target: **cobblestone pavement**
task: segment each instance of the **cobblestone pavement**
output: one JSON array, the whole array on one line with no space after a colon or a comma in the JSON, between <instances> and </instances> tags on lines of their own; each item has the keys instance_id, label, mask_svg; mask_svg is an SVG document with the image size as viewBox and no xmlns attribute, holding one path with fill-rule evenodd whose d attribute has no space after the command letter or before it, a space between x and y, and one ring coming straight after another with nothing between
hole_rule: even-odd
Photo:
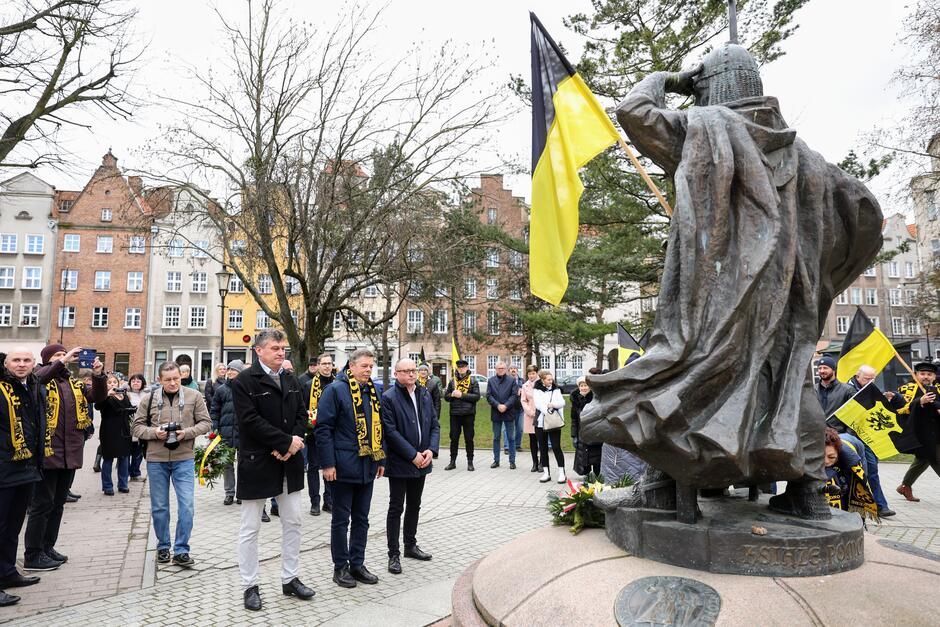
<instances>
[{"instance_id":1,"label":"cobblestone pavement","mask_svg":"<svg viewBox=\"0 0 940 627\"><path fill-rule=\"evenodd\" d=\"M520 456L520 469L489 469L489 454L477 455L478 471L469 474L462 459L456 471L445 472L439 460L426 485L418 536L420 547L434 554L434 560L424 563L403 559L404 574L395 577L386 571L385 525L388 497L387 482L379 480L374 493L366 564L380 579L379 585L343 590L331 583L332 567L329 551L329 515L305 516L302 549L302 580L316 590L317 596L309 603L282 596L279 585L280 528L277 518L263 526L260 544L263 610L255 614L243 610L236 555L238 506L222 506L222 489L197 488L196 520L191 543L196 566L188 571L174 566L154 566L154 539L145 531L150 519L146 483L131 483L131 495L101 496L98 477L85 468L76 480L76 489L85 495L79 503L68 506L58 548L71 558L59 571L44 574L40 585L19 590L24 600L17 606L0 610L0 622L9 621L19 625L176 625L182 622L212 624L359 625L377 622L387 625L428 625L450 614L450 591L457 576L471 563L524 532L550 524L544 505L546 491L556 484L540 484L527 468L528 452ZM899 515L869 529L873 533L940 553L940 478L926 473L915 486L923 502L909 504L893 491L907 466L884 463L881 473L891 506Z\"/></svg>"}]
</instances>

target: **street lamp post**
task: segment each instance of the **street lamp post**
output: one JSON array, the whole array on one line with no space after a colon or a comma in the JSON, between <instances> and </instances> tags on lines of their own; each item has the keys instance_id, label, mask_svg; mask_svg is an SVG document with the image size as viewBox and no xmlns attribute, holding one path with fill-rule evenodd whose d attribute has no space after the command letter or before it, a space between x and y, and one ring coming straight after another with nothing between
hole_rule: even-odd
<instances>
[{"instance_id":1,"label":"street lamp post","mask_svg":"<svg viewBox=\"0 0 940 627\"><path fill-rule=\"evenodd\" d=\"M225 320L225 300L229 290L229 285L232 273L228 271L227 266L223 263L222 270L216 273L218 291L221 298L220 313L220 363L225 363L224 346Z\"/></svg>"}]
</instances>

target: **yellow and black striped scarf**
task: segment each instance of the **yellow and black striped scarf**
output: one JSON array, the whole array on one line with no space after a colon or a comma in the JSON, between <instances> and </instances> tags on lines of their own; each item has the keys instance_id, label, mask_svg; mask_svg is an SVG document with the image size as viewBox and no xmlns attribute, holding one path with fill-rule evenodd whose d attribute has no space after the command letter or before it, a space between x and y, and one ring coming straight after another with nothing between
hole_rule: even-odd
<instances>
[{"instance_id":1,"label":"yellow and black striped scarf","mask_svg":"<svg viewBox=\"0 0 940 627\"><path fill-rule=\"evenodd\" d=\"M23 429L22 418L19 414L18 410L21 404L19 398L15 393L11 384L3 380L0 384L0 391L3 395L7 404L13 450L13 460L18 461L31 458L33 454L29 449L25 440Z\"/></svg>"},{"instance_id":2,"label":"yellow and black striped scarf","mask_svg":"<svg viewBox=\"0 0 940 627\"><path fill-rule=\"evenodd\" d=\"M370 398L371 415L368 425L366 420L365 411L360 385L353 376L350 370L346 370L346 374L348 378L356 420L356 429L359 448L359 457L371 456L376 461L386 458L382 446L383 434L380 417L380 403L373 384L370 380L366 385ZM369 442L369 435L371 431L371 448Z\"/></svg>"},{"instance_id":3,"label":"yellow and black striped scarf","mask_svg":"<svg viewBox=\"0 0 940 627\"><path fill-rule=\"evenodd\" d=\"M53 456L52 439L57 427L61 405L58 387L55 379L46 384L47 392L45 447L45 456ZM70 376L67 381L75 400L77 422L76 429L83 430L91 426L92 422L87 401L84 395L84 384Z\"/></svg>"},{"instance_id":4,"label":"yellow and black striped scarf","mask_svg":"<svg viewBox=\"0 0 940 627\"><path fill-rule=\"evenodd\" d=\"M471 381L471 376L469 372L466 377L461 378L459 374L455 375L455 389L460 391L463 395L469 393Z\"/></svg>"},{"instance_id":5,"label":"yellow and black striped scarf","mask_svg":"<svg viewBox=\"0 0 940 627\"><path fill-rule=\"evenodd\" d=\"M843 500L841 494L831 492L828 496L828 500L831 507L847 511L859 513L865 519L879 520L878 509L862 465L858 463L850 467L847 474L849 479L848 492ZM839 486L837 478L833 477L829 481L829 485ZM857 454L854 447L843 439L842 446L847 446Z\"/></svg>"}]
</instances>

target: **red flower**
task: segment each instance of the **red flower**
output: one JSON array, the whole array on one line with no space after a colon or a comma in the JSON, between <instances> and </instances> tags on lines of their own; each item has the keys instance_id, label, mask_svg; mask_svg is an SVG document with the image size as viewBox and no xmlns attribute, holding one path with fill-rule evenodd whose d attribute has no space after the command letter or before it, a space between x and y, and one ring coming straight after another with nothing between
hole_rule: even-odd
<instances>
[{"instance_id":1,"label":"red flower","mask_svg":"<svg viewBox=\"0 0 940 627\"><path fill-rule=\"evenodd\" d=\"M209 432L211 433L208 433L208 438L210 441L215 439L217 436L217 434L213 432Z\"/></svg>"}]
</instances>

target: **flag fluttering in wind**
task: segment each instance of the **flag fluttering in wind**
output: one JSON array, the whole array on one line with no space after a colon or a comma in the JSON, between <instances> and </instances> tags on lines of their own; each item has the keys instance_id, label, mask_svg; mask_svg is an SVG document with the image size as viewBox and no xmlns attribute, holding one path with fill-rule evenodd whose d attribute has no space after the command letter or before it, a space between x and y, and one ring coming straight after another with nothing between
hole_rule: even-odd
<instances>
[{"instance_id":1,"label":"flag fluttering in wind","mask_svg":"<svg viewBox=\"0 0 940 627\"><path fill-rule=\"evenodd\" d=\"M554 305L560 304L568 285L567 264L576 242L579 227L578 206L583 187L577 171L596 156L621 138L603 108L548 34L534 13L530 13L531 29L532 101L533 117L532 140L532 201L529 240L530 285L532 294Z\"/></svg>"},{"instance_id":2,"label":"flag fluttering in wind","mask_svg":"<svg viewBox=\"0 0 940 627\"><path fill-rule=\"evenodd\" d=\"M899 415L892 409L890 403L873 383L869 383L832 414L850 429L855 432L865 445L870 448L877 457L882 460L916 448L918 444L908 415Z\"/></svg>"},{"instance_id":3,"label":"flag fluttering in wind","mask_svg":"<svg viewBox=\"0 0 940 627\"><path fill-rule=\"evenodd\" d=\"M623 367L630 359L634 355L642 355L645 351L639 342L619 323L617 324L618 344L618 367Z\"/></svg>"},{"instance_id":4,"label":"flag fluttering in wind","mask_svg":"<svg viewBox=\"0 0 940 627\"><path fill-rule=\"evenodd\" d=\"M453 376L456 377L457 371L457 366L456 362L460 359L456 344L455 339L452 338L452 347L451 364Z\"/></svg>"},{"instance_id":5,"label":"flag fluttering in wind","mask_svg":"<svg viewBox=\"0 0 940 627\"><path fill-rule=\"evenodd\" d=\"M860 366L867 365L875 369L876 373L881 371L891 360L896 354L894 347L890 341L880 329L875 328L873 323L859 306L854 316L843 343L837 367L837 379L843 382L850 380L857 372Z\"/></svg>"}]
</instances>

